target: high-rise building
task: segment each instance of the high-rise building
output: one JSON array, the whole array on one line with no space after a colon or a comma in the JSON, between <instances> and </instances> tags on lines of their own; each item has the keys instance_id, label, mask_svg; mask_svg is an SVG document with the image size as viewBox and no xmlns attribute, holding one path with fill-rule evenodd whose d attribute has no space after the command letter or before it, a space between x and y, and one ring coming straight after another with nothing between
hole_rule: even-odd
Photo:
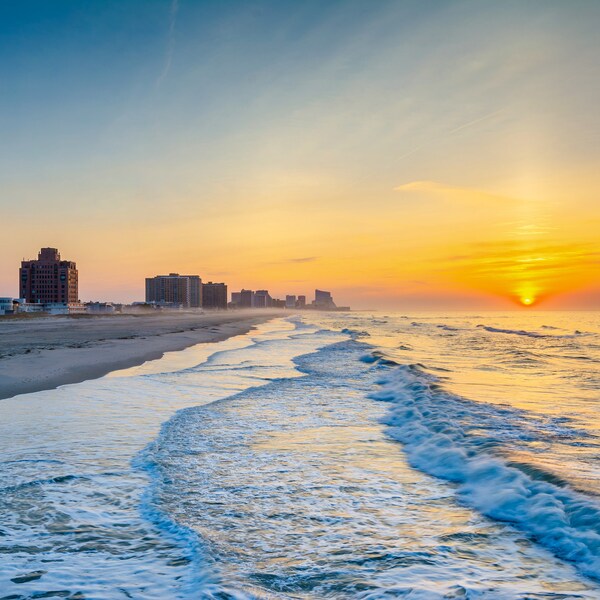
<instances>
[{"instance_id":1,"label":"high-rise building","mask_svg":"<svg viewBox=\"0 0 600 600\"><path fill-rule=\"evenodd\" d=\"M254 295L254 307L259 308L270 308L272 305L272 298L267 290L257 290Z\"/></svg>"},{"instance_id":2,"label":"high-rise building","mask_svg":"<svg viewBox=\"0 0 600 600\"><path fill-rule=\"evenodd\" d=\"M295 308L296 306L296 296L294 295L286 295L286 301L285 299L286 304L286 308Z\"/></svg>"},{"instance_id":3,"label":"high-rise building","mask_svg":"<svg viewBox=\"0 0 600 600\"><path fill-rule=\"evenodd\" d=\"M240 293L240 299L239 306L242 308L250 308L254 306L254 291L242 289Z\"/></svg>"},{"instance_id":4,"label":"high-rise building","mask_svg":"<svg viewBox=\"0 0 600 600\"><path fill-rule=\"evenodd\" d=\"M314 306L321 309L335 309L336 305L334 302L330 292L316 289L315 292L315 299L313 303Z\"/></svg>"},{"instance_id":5,"label":"high-rise building","mask_svg":"<svg viewBox=\"0 0 600 600\"><path fill-rule=\"evenodd\" d=\"M217 283L210 282L202 284L202 307L208 309L227 309L227 285L223 283Z\"/></svg>"},{"instance_id":6,"label":"high-rise building","mask_svg":"<svg viewBox=\"0 0 600 600\"><path fill-rule=\"evenodd\" d=\"M146 278L146 302L166 306L190 308L197 308L202 305L201 286L201 278L197 275L180 275L176 273L171 273L168 275L161 275L150 278Z\"/></svg>"},{"instance_id":7,"label":"high-rise building","mask_svg":"<svg viewBox=\"0 0 600 600\"><path fill-rule=\"evenodd\" d=\"M297 298L296 303L296 307L301 309L306 307L306 296L304 295L299 295Z\"/></svg>"},{"instance_id":8,"label":"high-rise building","mask_svg":"<svg viewBox=\"0 0 600 600\"><path fill-rule=\"evenodd\" d=\"M74 262L61 260L60 254L56 248L41 248L37 260L22 261L19 273L19 284L20 296L28 303L51 303L74 304L78 303L78 271Z\"/></svg>"}]
</instances>

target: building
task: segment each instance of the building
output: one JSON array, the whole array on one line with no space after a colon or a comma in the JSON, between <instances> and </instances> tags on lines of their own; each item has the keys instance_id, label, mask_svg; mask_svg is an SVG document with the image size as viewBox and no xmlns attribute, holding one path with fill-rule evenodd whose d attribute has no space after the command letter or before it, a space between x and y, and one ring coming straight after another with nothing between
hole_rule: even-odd
<instances>
[{"instance_id":1,"label":"building","mask_svg":"<svg viewBox=\"0 0 600 600\"><path fill-rule=\"evenodd\" d=\"M150 278L146 278L146 302L167 307L198 308L202 306L201 281L199 275L180 275L177 273L171 273L168 275L161 275Z\"/></svg>"},{"instance_id":2,"label":"building","mask_svg":"<svg viewBox=\"0 0 600 600\"><path fill-rule=\"evenodd\" d=\"M230 306L234 308L239 308L241 303L241 292L232 292L231 295L231 299Z\"/></svg>"},{"instance_id":3,"label":"building","mask_svg":"<svg viewBox=\"0 0 600 600\"><path fill-rule=\"evenodd\" d=\"M37 260L22 261L19 273L19 282L20 298L24 299L26 303L43 304L78 304L78 271L74 262L62 260L57 248L41 248Z\"/></svg>"},{"instance_id":4,"label":"building","mask_svg":"<svg viewBox=\"0 0 600 600\"><path fill-rule=\"evenodd\" d=\"M303 309L306 307L306 296L304 295L300 295L297 297L296 304L296 308Z\"/></svg>"},{"instance_id":5,"label":"building","mask_svg":"<svg viewBox=\"0 0 600 600\"><path fill-rule=\"evenodd\" d=\"M87 313L96 314L111 314L117 312L117 306L112 303L102 302L88 302L84 304Z\"/></svg>"},{"instance_id":6,"label":"building","mask_svg":"<svg viewBox=\"0 0 600 600\"><path fill-rule=\"evenodd\" d=\"M316 289L315 292L315 299L313 304L316 308L326 310L334 310L337 308L334 302L330 292Z\"/></svg>"},{"instance_id":7,"label":"building","mask_svg":"<svg viewBox=\"0 0 600 600\"><path fill-rule=\"evenodd\" d=\"M286 308L292 308L292 309L296 307L296 296L294 295L286 295L285 303Z\"/></svg>"},{"instance_id":8,"label":"building","mask_svg":"<svg viewBox=\"0 0 600 600\"><path fill-rule=\"evenodd\" d=\"M242 289L240 293L240 297L239 308L250 308L254 306L254 291Z\"/></svg>"},{"instance_id":9,"label":"building","mask_svg":"<svg viewBox=\"0 0 600 600\"><path fill-rule=\"evenodd\" d=\"M272 305L272 298L267 290L257 290L254 295L254 307L259 308L270 308Z\"/></svg>"},{"instance_id":10,"label":"building","mask_svg":"<svg viewBox=\"0 0 600 600\"><path fill-rule=\"evenodd\" d=\"M52 315L64 315L83 314L87 313L85 305L78 303L64 304L66 303L47 303L43 305L43 312Z\"/></svg>"},{"instance_id":11,"label":"building","mask_svg":"<svg viewBox=\"0 0 600 600\"><path fill-rule=\"evenodd\" d=\"M227 285L223 283L217 283L209 282L201 285L202 293L202 307L208 309L227 309Z\"/></svg>"},{"instance_id":12,"label":"building","mask_svg":"<svg viewBox=\"0 0 600 600\"><path fill-rule=\"evenodd\" d=\"M14 301L15 307L15 312L22 313L44 313L46 305L38 303L26 303L24 298L19 298Z\"/></svg>"},{"instance_id":13,"label":"building","mask_svg":"<svg viewBox=\"0 0 600 600\"><path fill-rule=\"evenodd\" d=\"M0 316L8 314L13 314L15 311L15 307L19 305L14 301L12 297L0 297Z\"/></svg>"}]
</instances>

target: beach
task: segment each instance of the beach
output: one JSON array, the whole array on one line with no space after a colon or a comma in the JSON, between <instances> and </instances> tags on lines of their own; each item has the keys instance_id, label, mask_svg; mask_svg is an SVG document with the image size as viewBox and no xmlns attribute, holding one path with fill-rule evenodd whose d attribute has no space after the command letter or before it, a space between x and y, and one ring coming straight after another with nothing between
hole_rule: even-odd
<instances>
[{"instance_id":1,"label":"beach","mask_svg":"<svg viewBox=\"0 0 600 600\"><path fill-rule=\"evenodd\" d=\"M0 319L0 400L20 394L31 393L100 377L112 371L134 366L159 358L166 352L181 350L198 343L213 343L248 332L257 324L275 316L277 312L237 311L208 313L164 313L145 315L121 315L78 317L61 316L29 319Z\"/></svg>"}]
</instances>

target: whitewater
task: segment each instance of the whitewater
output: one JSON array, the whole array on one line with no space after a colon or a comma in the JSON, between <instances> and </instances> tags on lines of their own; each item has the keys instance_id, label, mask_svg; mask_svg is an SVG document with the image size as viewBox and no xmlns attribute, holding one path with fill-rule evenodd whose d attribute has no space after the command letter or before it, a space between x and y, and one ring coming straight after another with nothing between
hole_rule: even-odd
<instances>
[{"instance_id":1,"label":"whitewater","mask_svg":"<svg viewBox=\"0 0 600 600\"><path fill-rule=\"evenodd\" d=\"M402 598L535 599L600 598L600 322L596 312L538 312L498 313L305 313L274 319L246 335L166 354L163 358L95 380L0 401L0 600L41 598L100 599Z\"/></svg>"}]
</instances>

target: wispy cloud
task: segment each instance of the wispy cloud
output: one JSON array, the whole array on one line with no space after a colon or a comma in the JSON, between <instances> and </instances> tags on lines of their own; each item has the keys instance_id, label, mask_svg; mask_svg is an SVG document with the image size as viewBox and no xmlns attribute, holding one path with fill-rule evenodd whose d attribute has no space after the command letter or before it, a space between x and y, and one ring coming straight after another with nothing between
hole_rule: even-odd
<instances>
[{"instance_id":1,"label":"wispy cloud","mask_svg":"<svg viewBox=\"0 0 600 600\"><path fill-rule=\"evenodd\" d=\"M179 9L179 0L172 0L169 12L169 25L167 39L167 43L163 68L159 76L156 81L156 88L160 87L163 81L169 73L173 59L175 31L177 16Z\"/></svg>"},{"instance_id":2,"label":"wispy cloud","mask_svg":"<svg viewBox=\"0 0 600 600\"><path fill-rule=\"evenodd\" d=\"M448 137L467 129L494 118L506 110L502 108L463 123L447 131L441 133L440 135L432 137L408 151L398 157L399 160L413 155L421 150L426 148L446 137Z\"/></svg>"},{"instance_id":3,"label":"wispy cloud","mask_svg":"<svg viewBox=\"0 0 600 600\"><path fill-rule=\"evenodd\" d=\"M291 258L281 262L296 263L304 263L317 261L319 257L302 257L300 258Z\"/></svg>"},{"instance_id":4,"label":"wispy cloud","mask_svg":"<svg viewBox=\"0 0 600 600\"><path fill-rule=\"evenodd\" d=\"M514 240L507 239L481 243L470 244L471 254L449 256L437 261L441 271L456 270L475 278L487 278L491 280L501 280L545 282L559 278L578 278L587 272L591 276L594 264L598 261L598 252L592 244L582 244L524 245Z\"/></svg>"},{"instance_id":5,"label":"wispy cloud","mask_svg":"<svg viewBox=\"0 0 600 600\"><path fill-rule=\"evenodd\" d=\"M311 256L313 257L296 257L284 259L276 261L269 261L261 264L266 265L277 265L294 264L298 264L309 263L317 261L320 257Z\"/></svg>"},{"instance_id":6,"label":"wispy cloud","mask_svg":"<svg viewBox=\"0 0 600 600\"><path fill-rule=\"evenodd\" d=\"M395 191L407 194L417 194L424 195L454 202L476 203L487 202L500 203L504 205L510 205L522 202L522 200L508 196L500 195L473 188L460 187L452 186L432 181L423 180L405 183L393 188Z\"/></svg>"}]
</instances>

